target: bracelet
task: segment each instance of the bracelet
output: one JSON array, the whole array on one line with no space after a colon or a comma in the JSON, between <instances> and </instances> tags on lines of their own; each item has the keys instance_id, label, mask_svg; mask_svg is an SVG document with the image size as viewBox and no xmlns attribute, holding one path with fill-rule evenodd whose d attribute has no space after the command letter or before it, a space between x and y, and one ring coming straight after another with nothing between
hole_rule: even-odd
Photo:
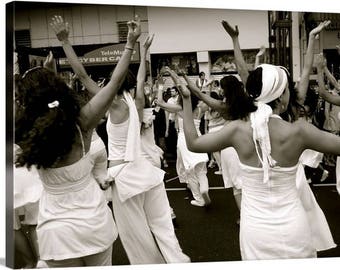
<instances>
[{"instance_id":1,"label":"bracelet","mask_svg":"<svg viewBox=\"0 0 340 270\"><path fill-rule=\"evenodd\" d=\"M134 49L130 47L125 46L125 49L133 51Z\"/></svg>"}]
</instances>

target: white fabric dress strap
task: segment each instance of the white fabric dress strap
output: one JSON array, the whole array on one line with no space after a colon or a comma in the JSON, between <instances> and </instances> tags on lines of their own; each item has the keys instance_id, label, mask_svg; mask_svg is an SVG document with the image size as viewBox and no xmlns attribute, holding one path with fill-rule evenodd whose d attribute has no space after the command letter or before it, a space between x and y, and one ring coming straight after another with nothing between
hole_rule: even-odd
<instances>
[{"instance_id":1,"label":"white fabric dress strap","mask_svg":"<svg viewBox=\"0 0 340 270\"><path fill-rule=\"evenodd\" d=\"M83 136L80 128L79 125L76 124L77 130L78 130L81 141L82 146L82 150L83 156L82 154L83 158L86 154L84 142Z\"/></svg>"},{"instance_id":2,"label":"white fabric dress strap","mask_svg":"<svg viewBox=\"0 0 340 270\"><path fill-rule=\"evenodd\" d=\"M138 113L135 103L129 92L125 91L123 92L124 98L129 109L129 126L128 130L126 148L124 161L134 161L137 157L141 155L140 129L140 125Z\"/></svg>"},{"instance_id":3,"label":"white fabric dress strap","mask_svg":"<svg viewBox=\"0 0 340 270\"><path fill-rule=\"evenodd\" d=\"M263 183L267 183L269 179L269 172L270 168L276 166L276 162L271 156L271 147L269 133L268 128L268 124L269 118L273 116L271 107L268 105L261 102L257 102L258 109L254 112L250 114L251 126L253 130L253 139L258 157L263 166L264 176ZM261 150L261 155L259 151L258 146L260 146Z\"/></svg>"}]
</instances>

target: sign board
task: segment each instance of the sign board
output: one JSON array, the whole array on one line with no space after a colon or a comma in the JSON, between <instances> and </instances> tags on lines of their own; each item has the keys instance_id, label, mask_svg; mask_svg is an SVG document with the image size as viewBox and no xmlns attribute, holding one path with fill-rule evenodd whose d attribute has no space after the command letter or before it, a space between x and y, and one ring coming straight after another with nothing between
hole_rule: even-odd
<instances>
[{"instance_id":1,"label":"sign board","mask_svg":"<svg viewBox=\"0 0 340 270\"><path fill-rule=\"evenodd\" d=\"M124 51L125 43L123 44L115 44L96 49L85 54L84 56L78 57L79 61L85 66L93 66L104 65L117 64L121 57ZM136 43L131 57L131 62L135 63L140 61L139 47L139 43ZM68 58L59 58L59 65L61 68L66 67L71 67L67 59Z\"/></svg>"}]
</instances>

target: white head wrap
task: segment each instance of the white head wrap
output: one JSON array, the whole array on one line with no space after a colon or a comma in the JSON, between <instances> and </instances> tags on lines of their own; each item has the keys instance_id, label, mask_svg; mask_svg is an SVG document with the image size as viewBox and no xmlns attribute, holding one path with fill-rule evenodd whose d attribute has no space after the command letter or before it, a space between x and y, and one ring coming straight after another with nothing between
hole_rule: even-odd
<instances>
[{"instance_id":1,"label":"white head wrap","mask_svg":"<svg viewBox=\"0 0 340 270\"><path fill-rule=\"evenodd\" d=\"M269 119L272 114L272 110L270 106L266 104L280 97L283 93L286 88L287 83L288 79L283 67L276 66L267 64L263 64L258 66L263 69L262 74L262 85L261 94L255 100L255 104L259 107L256 111L250 114L251 125L253 129L253 138L258 156L262 164L264 172L264 183L267 183L269 179L269 171L270 167L274 167L276 165L276 161L271 157L271 147L268 128L268 123ZM260 155L258 148L258 143L262 153L262 158Z\"/></svg>"}]
</instances>

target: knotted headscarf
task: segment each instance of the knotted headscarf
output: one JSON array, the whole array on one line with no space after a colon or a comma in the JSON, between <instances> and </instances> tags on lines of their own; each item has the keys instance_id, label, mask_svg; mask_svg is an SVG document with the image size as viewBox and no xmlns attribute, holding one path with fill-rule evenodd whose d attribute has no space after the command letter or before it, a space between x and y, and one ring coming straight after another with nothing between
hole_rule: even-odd
<instances>
[{"instance_id":1,"label":"knotted headscarf","mask_svg":"<svg viewBox=\"0 0 340 270\"><path fill-rule=\"evenodd\" d=\"M273 112L271 107L266 104L280 97L286 88L288 80L287 75L283 67L265 64L257 66L262 68L262 85L261 94L254 100L258 108L256 111L250 114L251 125L253 129L253 138L257 154L262 164L264 172L264 183L267 183L269 179L269 170L276 165L276 161L271 156L271 147L268 128L268 122ZM258 145L261 147L262 158L259 152Z\"/></svg>"}]
</instances>

